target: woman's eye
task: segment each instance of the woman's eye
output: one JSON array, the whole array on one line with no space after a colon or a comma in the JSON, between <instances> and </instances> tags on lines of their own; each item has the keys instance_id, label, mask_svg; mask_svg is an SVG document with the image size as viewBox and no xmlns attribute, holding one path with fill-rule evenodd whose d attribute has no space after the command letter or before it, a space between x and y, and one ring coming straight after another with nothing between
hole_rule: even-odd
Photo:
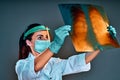
<instances>
[{"instance_id":1,"label":"woman's eye","mask_svg":"<svg viewBox=\"0 0 120 80\"><path fill-rule=\"evenodd\" d=\"M48 40L48 35L44 36L45 35L41 35L37 36L37 39L40 40Z\"/></svg>"},{"instance_id":2,"label":"woman's eye","mask_svg":"<svg viewBox=\"0 0 120 80\"><path fill-rule=\"evenodd\" d=\"M42 36L38 36L38 40L42 40Z\"/></svg>"},{"instance_id":3,"label":"woman's eye","mask_svg":"<svg viewBox=\"0 0 120 80\"><path fill-rule=\"evenodd\" d=\"M46 35L46 39L48 39L48 35Z\"/></svg>"}]
</instances>

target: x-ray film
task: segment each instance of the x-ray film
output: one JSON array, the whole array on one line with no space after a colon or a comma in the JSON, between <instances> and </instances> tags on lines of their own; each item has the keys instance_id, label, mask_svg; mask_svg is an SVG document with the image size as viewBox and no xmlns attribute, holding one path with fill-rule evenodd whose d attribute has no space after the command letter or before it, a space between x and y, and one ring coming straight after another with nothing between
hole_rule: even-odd
<instances>
[{"instance_id":1,"label":"x-ray film","mask_svg":"<svg viewBox=\"0 0 120 80\"><path fill-rule=\"evenodd\" d=\"M83 4L61 4L60 3L59 8L62 14L63 19L66 25L71 25L72 27L72 29L70 33L71 39L74 47L77 52L84 52L93 51L99 48L103 48L103 50L108 49L115 48L119 48L120 46L116 38L117 37L112 36L108 31L107 28L109 28L109 21L105 12L103 8L103 7L95 5Z\"/></svg>"}]
</instances>

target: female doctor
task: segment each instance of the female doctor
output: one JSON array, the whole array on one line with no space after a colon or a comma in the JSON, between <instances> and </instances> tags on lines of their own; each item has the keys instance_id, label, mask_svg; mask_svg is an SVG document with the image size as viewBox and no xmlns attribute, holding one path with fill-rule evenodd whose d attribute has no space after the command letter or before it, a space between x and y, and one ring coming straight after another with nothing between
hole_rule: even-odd
<instances>
[{"instance_id":1,"label":"female doctor","mask_svg":"<svg viewBox=\"0 0 120 80\"><path fill-rule=\"evenodd\" d=\"M69 31L71 30L71 26L67 25L60 27L59 28L55 30L55 36L53 40L54 41L50 41L49 28L48 28L43 25L39 24L35 23L37 24L31 24L21 36L19 42L19 59L16 64L15 69L19 80L62 80L62 76L65 75L82 72L85 71L89 71L90 69L90 63L100 52L100 50L99 49L95 51L87 53L77 54L79 55L74 55L68 58L69 59L63 59L51 57L55 54L57 54L64 42L65 38L69 35Z\"/></svg>"}]
</instances>

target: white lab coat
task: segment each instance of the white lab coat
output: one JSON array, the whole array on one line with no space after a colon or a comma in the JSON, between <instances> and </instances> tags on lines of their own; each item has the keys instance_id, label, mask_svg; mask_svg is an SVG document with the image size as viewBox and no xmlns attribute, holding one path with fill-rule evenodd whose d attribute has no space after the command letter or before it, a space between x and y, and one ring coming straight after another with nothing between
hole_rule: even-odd
<instances>
[{"instance_id":1,"label":"white lab coat","mask_svg":"<svg viewBox=\"0 0 120 80\"><path fill-rule=\"evenodd\" d=\"M18 61L16 64L15 69L18 76L18 79L21 80L62 80L62 76L65 75L76 73L87 71L91 70L90 69L90 63L86 64L85 61L85 55L86 53L76 55L72 56L67 59L63 59L57 58L52 57L44 67L40 71L36 72L34 70L34 58L35 58L30 52L28 58L19 60Z\"/></svg>"}]
</instances>

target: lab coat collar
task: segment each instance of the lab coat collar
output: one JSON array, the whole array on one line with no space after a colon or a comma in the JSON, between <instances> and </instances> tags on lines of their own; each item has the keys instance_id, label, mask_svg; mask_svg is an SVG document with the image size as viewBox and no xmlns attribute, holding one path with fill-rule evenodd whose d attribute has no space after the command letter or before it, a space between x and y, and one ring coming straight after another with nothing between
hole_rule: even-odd
<instances>
[{"instance_id":1,"label":"lab coat collar","mask_svg":"<svg viewBox=\"0 0 120 80\"><path fill-rule=\"evenodd\" d=\"M30 52L28 56L28 59L34 59L36 57Z\"/></svg>"}]
</instances>

